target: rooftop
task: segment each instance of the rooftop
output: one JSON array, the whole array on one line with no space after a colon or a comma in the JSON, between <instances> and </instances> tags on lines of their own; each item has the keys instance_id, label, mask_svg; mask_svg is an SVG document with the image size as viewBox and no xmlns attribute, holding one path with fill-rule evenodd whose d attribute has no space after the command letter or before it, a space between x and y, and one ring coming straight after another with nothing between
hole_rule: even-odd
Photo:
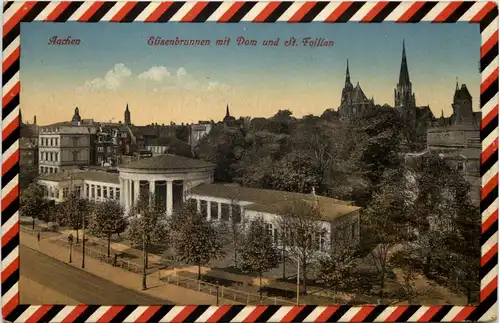
<instances>
[{"instance_id":1,"label":"rooftop","mask_svg":"<svg viewBox=\"0 0 500 323\"><path fill-rule=\"evenodd\" d=\"M185 169L208 168L212 168L216 165L201 160L195 159L174 155L167 154L163 154L149 158L133 161L129 163L123 165L118 168L133 169L138 169L161 170L180 170Z\"/></svg>"},{"instance_id":2,"label":"rooftop","mask_svg":"<svg viewBox=\"0 0 500 323\"><path fill-rule=\"evenodd\" d=\"M331 220L346 215L359 209L359 207L353 206L352 202L316 195L255 188L242 187L233 185L215 184L202 184L191 189L191 194L196 195L224 198L236 201L242 201L253 202L254 204L244 207L247 209L262 212L278 214L282 211L295 200L302 200L310 202L317 202L320 208L322 217L326 220Z\"/></svg>"},{"instance_id":3,"label":"rooftop","mask_svg":"<svg viewBox=\"0 0 500 323\"><path fill-rule=\"evenodd\" d=\"M100 182L110 183L115 184L119 184L119 173L114 173L98 171L77 171L75 172L63 172L55 174L40 176L39 180L51 181L56 182L60 182L72 180L86 180Z\"/></svg>"}]
</instances>

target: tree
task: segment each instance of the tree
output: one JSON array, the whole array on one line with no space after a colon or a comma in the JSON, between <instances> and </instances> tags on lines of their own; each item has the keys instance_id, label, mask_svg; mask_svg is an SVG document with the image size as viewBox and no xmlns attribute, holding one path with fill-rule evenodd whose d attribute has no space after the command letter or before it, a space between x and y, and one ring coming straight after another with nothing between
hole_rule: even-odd
<instances>
[{"instance_id":1,"label":"tree","mask_svg":"<svg viewBox=\"0 0 500 323\"><path fill-rule=\"evenodd\" d=\"M120 232L124 227L126 222L123 209L118 202L111 200L106 200L106 201L97 203L94 207L88 229L91 234L99 237L107 239L107 254L110 258L110 252L111 236L116 233Z\"/></svg>"},{"instance_id":2,"label":"tree","mask_svg":"<svg viewBox=\"0 0 500 323\"><path fill-rule=\"evenodd\" d=\"M285 156L278 164L276 170L273 175L273 187L279 190L289 191L303 193L309 193L313 187L319 187L323 178L322 170L312 159L312 158L301 153L302 152L293 151Z\"/></svg>"},{"instance_id":3,"label":"tree","mask_svg":"<svg viewBox=\"0 0 500 323\"><path fill-rule=\"evenodd\" d=\"M201 266L207 264L214 259L219 259L224 256L223 245L223 239L220 228L208 221L205 216L198 212L193 206L185 205L182 209L174 214L172 221L173 241L173 245L176 251L178 259L183 262L198 265L198 280L201 280Z\"/></svg>"},{"instance_id":4,"label":"tree","mask_svg":"<svg viewBox=\"0 0 500 323\"><path fill-rule=\"evenodd\" d=\"M243 243L245 234L244 235L244 230L247 222L246 218L241 216L241 208L235 200L230 204L232 211L232 215L227 221L223 221L219 224L224 236L227 236L227 242L232 246L234 266L238 268L239 252L240 247Z\"/></svg>"},{"instance_id":5,"label":"tree","mask_svg":"<svg viewBox=\"0 0 500 323\"><path fill-rule=\"evenodd\" d=\"M79 241L79 230L82 228L84 219L87 226L90 210L92 209L88 200L82 199L77 193L73 191L69 195L64 202L61 203L58 214L58 222L63 225L68 226L72 229L76 231L76 243L80 242Z\"/></svg>"},{"instance_id":6,"label":"tree","mask_svg":"<svg viewBox=\"0 0 500 323\"><path fill-rule=\"evenodd\" d=\"M28 216L32 218L32 229L36 228L35 227L35 219L39 219L46 220L49 213L46 209L47 203L44 197L43 187L35 183L31 183L26 189L21 191L20 198L20 214L24 216Z\"/></svg>"},{"instance_id":7,"label":"tree","mask_svg":"<svg viewBox=\"0 0 500 323\"><path fill-rule=\"evenodd\" d=\"M289 232L287 235L288 249L289 255L295 260L299 262L301 272L303 280L303 294L307 293L307 276L309 265L315 258L315 255L318 249L320 236L325 234L325 230L321 224L321 211L314 201L298 200L292 200L283 207L281 213L283 217L287 217L286 221Z\"/></svg>"},{"instance_id":8,"label":"tree","mask_svg":"<svg viewBox=\"0 0 500 323\"><path fill-rule=\"evenodd\" d=\"M421 260L418 254L414 248L408 245L404 245L402 248L391 255L391 263L393 267L397 267L401 270L401 274L402 286L403 293L409 304L412 304L415 297L419 295L416 287L415 282L421 269Z\"/></svg>"},{"instance_id":9,"label":"tree","mask_svg":"<svg viewBox=\"0 0 500 323\"><path fill-rule=\"evenodd\" d=\"M262 277L263 273L278 266L279 262L279 256L273 242L273 236L267 231L267 225L262 218L258 218L252 221L251 221L243 243L241 246L241 258L239 263L239 267L242 271L250 273L257 273L259 276L259 291L260 297L262 300Z\"/></svg>"},{"instance_id":10,"label":"tree","mask_svg":"<svg viewBox=\"0 0 500 323\"><path fill-rule=\"evenodd\" d=\"M340 243L333 246L328 254L319 258L319 270L318 279L323 282L323 284L335 292L348 288L353 281L354 283L355 276L354 272L357 264L355 254L355 250L349 245Z\"/></svg>"},{"instance_id":11,"label":"tree","mask_svg":"<svg viewBox=\"0 0 500 323\"><path fill-rule=\"evenodd\" d=\"M32 184L36 181L36 179L38 176L38 167L36 166L22 166L20 167L19 176L19 186L21 191L26 189Z\"/></svg>"}]
</instances>

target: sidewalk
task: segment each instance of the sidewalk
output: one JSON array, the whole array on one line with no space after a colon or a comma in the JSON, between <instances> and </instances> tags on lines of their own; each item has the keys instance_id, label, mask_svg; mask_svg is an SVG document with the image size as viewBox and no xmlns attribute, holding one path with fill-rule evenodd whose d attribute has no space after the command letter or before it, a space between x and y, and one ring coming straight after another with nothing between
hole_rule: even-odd
<instances>
[{"instance_id":1,"label":"sidewalk","mask_svg":"<svg viewBox=\"0 0 500 323\"><path fill-rule=\"evenodd\" d=\"M198 304L216 304L216 297L200 292L187 289L173 285L167 284L160 280L158 274L150 274L147 278L147 284L149 288L145 292L141 288L141 275L133 273L111 266L96 259L85 257L85 271L112 282L112 283L155 297L171 301L179 305ZM59 238L47 238L37 242L36 237L20 232L20 243L28 247L43 253L57 260L68 263L68 250L49 241L50 240ZM80 269L82 254L74 252L72 265ZM234 301L219 298L219 304L236 304Z\"/></svg>"}]
</instances>

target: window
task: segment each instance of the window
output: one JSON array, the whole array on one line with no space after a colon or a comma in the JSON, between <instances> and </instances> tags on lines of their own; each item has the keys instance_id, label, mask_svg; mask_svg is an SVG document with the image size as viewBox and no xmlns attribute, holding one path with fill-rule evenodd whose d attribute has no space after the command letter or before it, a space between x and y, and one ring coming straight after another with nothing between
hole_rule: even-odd
<instances>
[{"instance_id":1,"label":"window","mask_svg":"<svg viewBox=\"0 0 500 323\"><path fill-rule=\"evenodd\" d=\"M98 152L103 152L104 150L105 149L101 146L98 147Z\"/></svg>"},{"instance_id":2,"label":"window","mask_svg":"<svg viewBox=\"0 0 500 323\"><path fill-rule=\"evenodd\" d=\"M272 237L273 235L273 225L268 223L266 225L268 234Z\"/></svg>"},{"instance_id":3,"label":"window","mask_svg":"<svg viewBox=\"0 0 500 323\"><path fill-rule=\"evenodd\" d=\"M322 251L326 251L327 247L326 242L326 234L325 232L321 232L319 236L319 250Z\"/></svg>"},{"instance_id":4,"label":"window","mask_svg":"<svg viewBox=\"0 0 500 323\"><path fill-rule=\"evenodd\" d=\"M93 200L96 196L95 195L95 186L93 185L91 185L91 197Z\"/></svg>"},{"instance_id":5,"label":"window","mask_svg":"<svg viewBox=\"0 0 500 323\"><path fill-rule=\"evenodd\" d=\"M101 187L99 186L97 186L97 197L101 197Z\"/></svg>"},{"instance_id":6,"label":"window","mask_svg":"<svg viewBox=\"0 0 500 323\"><path fill-rule=\"evenodd\" d=\"M221 216L222 220L228 221L229 219L230 210L230 206L229 204L221 203Z\"/></svg>"},{"instance_id":7,"label":"window","mask_svg":"<svg viewBox=\"0 0 500 323\"><path fill-rule=\"evenodd\" d=\"M63 191L63 198L67 198L69 194L67 193L69 193L69 189L68 188L64 188Z\"/></svg>"},{"instance_id":8,"label":"window","mask_svg":"<svg viewBox=\"0 0 500 323\"><path fill-rule=\"evenodd\" d=\"M208 215L207 211L208 209L208 202L205 200L200 200L200 210L201 214L209 216Z\"/></svg>"},{"instance_id":9,"label":"window","mask_svg":"<svg viewBox=\"0 0 500 323\"><path fill-rule=\"evenodd\" d=\"M78 145L78 137L73 137L72 139L73 143L73 147L77 147Z\"/></svg>"},{"instance_id":10,"label":"window","mask_svg":"<svg viewBox=\"0 0 500 323\"><path fill-rule=\"evenodd\" d=\"M351 225L351 239L355 240L354 239L356 238L356 225L357 224L353 223Z\"/></svg>"},{"instance_id":11,"label":"window","mask_svg":"<svg viewBox=\"0 0 500 323\"><path fill-rule=\"evenodd\" d=\"M78 160L78 151L74 151L72 152L73 158L73 162L77 162Z\"/></svg>"},{"instance_id":12,"label":"window","mask_svg":"<svg viewBox=\"0 0 500 323\"><path fill-rule=\"evenodd\" d=\"M112 199L114 199L114 188L112 187L110 187L108 188L109 192L109 197Z\"/></svg>"},{"instance_id":13,"label":"window","mask_svg":"<svg viewBox=\"0 0 500 323\"><path fill-rule=\"evenodd\" d=\"M53 138L50 138L50 146L53 146Z\"/></svg>"},{"instance_id":14,"label":"window","mask_svg":"<svg viewBox=\"0 0 500 323\"><path fill-rule=\"evenodd\" d=\"M112 151L111 147L107 147L107 152L110 153L111 153L111 149Z\"/></svg>"},{"instance_id":15,"label":"window","mask_svg":"<svg viewBox=\"0 0 500 323\"><path fill-rule=\"evenodd\" d=\"M58 146L58 138L55 138L55 146Z\"/></svg>"},{"instance_id":16,"label":"window","mask_svg":"<svg viewBox=\"0 0 500 323\"><path fill-rule=\"evenodd\" d=\"M103 187L103 197L105 198L109 197L108 196L107 192L108 193L107 187Z\"/></svg>"},{"instance_id":17,"label":"window","mask_svg":"<svg viewBox=\"0 0 500 323\"><path fill-rule=\"evenodd\" d=\"M214 220L218 219L218 203L214 202L210 202L210 211L211 213L210 220Z\"/></svg>"},{"instance_id":18,"label":"window","mask_svg":"<svg viewBox=\"0 0 500 323\"><path fill-rule=\"evenodd\" d=\"M115 188L115 199L118 201L120 201L120 188Z\"/></svg>"},{"instance_id":19,"label":"window","mask_svg":"<svg viewBox=\"0 0 500 323\"><path fill-rule=\"evenodd\" d=\"M53 154L51 151L49 154L49 161L52 161L53 159Z\"/></svg>"},{"instance_id":20,"label":"window","mask_svg":"<svg viewBox=\"0 0 500 323\"><path fill-rule=\"evenodd\" d=\"M81 196L81 188L80 186L76 186L75 189L75 191L77 196Z\"/></svg>"},{"instance_id":21,"label":"window","mask_svg":"<svg viewBox=\"0 0 500 323\"><path fill-rule=\"evenodd\" d=\"M232 205L232 221L236 223L242 222L241 221L241 207L238 205Z\"/></svg>"},{"instance_id":22,"label":"window","mask_svg":"<svg viewBox=\"0 0 500 323\"><path fill-rule=\"evenodd\" d=\"M88 197L89 197L89 190L90 192L89 184L86 184L85 187L85 196Z\"/></svg>"},{"instance_id":23,"label":"window","mask_svg":"<svg viewBox=\"0 0 500 323\"><path fill-rule=\"evenodd\" d=\"M464 173L466 170L466 162L462 161L458 161L457 164L457 170L462 173Z\"/></svg>"}]
</instances>

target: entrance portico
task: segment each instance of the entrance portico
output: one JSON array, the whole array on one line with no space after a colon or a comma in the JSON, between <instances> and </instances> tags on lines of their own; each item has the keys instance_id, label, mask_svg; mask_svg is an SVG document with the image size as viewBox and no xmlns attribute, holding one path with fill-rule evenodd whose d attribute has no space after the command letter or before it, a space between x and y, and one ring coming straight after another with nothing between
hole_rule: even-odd
<instances>
[{"instance_id":1,"label":"entrance portico","mask_svg":"<svg viewBox=\"0 0 500 323\"><path fill-rule=\"evenodd\" d=\"M123 165L119 167L120 194L120 198L127 214L137 201L141 193L145 190L150 191L154 199L155 203L161 203L165 208L167 216L171 216L174 210L181 206L189 192L191 188L203 183L211 183L213 180L213 175L214 165L203 161L172 155L161 155L136 161Z\"/></svg>"}]
</instances>

